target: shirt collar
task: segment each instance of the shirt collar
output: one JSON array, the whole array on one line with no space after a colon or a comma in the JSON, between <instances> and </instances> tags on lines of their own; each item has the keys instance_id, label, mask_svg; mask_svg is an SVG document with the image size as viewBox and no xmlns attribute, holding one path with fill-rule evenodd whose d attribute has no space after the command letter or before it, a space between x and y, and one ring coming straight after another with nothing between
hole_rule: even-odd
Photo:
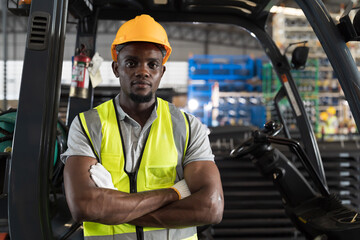
<instances>
[{"instance_id":1,"label":"shirt collar","mask_svg":"<svg viewBox=\"0 0 360 240\"><path fill-rule=\"evenodd\" d=\"M115 101L116 109L119 115L119 120L122 121L126 118L133 119L121 108L119 98L119 94L115 97ZM149 122L150 120L151 124L157 117L157 109L158 103L156 99L156 101L155 108L153 110L148 120L146 121Z\"/></svg>"}]
</instances>

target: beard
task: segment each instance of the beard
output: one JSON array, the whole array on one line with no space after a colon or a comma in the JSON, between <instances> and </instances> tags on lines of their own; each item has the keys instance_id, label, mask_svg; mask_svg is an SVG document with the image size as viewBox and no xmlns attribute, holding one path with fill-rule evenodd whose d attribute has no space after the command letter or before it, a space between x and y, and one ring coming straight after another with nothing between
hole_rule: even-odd
<instances>
[{"instance_id":1,"label":"beard","mask_svg":"<svg viewBox=\"0 0 360 240\"><path fill-rule=\"evenodd\" d=\"M132 100L137 103L144 103L149 102L151 101L153 97L151 92L146 95L137 95L133 93L130 93L130 96L131 100Z\"/></svg>"}]
</instances>

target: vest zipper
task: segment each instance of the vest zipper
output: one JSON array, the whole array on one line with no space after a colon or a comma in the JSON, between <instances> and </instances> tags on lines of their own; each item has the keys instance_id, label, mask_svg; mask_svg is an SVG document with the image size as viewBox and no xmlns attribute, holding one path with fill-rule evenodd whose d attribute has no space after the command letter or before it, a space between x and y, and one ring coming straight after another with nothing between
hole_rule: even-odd
<instances>
[{"instance_id":1,"label":"vest zipper","mask_svg":"<svg viewBox=\"0 0 360 240\"><path fill-rule=\"evenodd\" d=\"M130 193L136 193L137 191L137 176L138 170L137 170L134 172L130 172L130 173L126 171L126 155L125 150L123 147L124 162L125 160L124 170L127 174L129 178L130 186ZM118 119L119 114L117 111L115 100L115 97L112 102L116 113L117 122L121 140L122 146L125 146L124 143L120 125L119 117ZM137 240L144 240L144 236L143 227L138 226L134 226L136 227L136 232ZM143 150L140 157L139 166L140 166L141 161L143 153ZM146 144L147 140L147 138L145 141ZM157 100L156 103L157 105Z\"/></svg>"},{"instance_id":2,"label":"vest zipper","mask_svg":"<svg viewBox=\"0 0 360 240\"><path fill-rule=\"evenodd\" d=\"M137 170L136 172L128 173L127 172L130 182L130 193L136 193L137 191L137 186L136 182L137 176ZM143 228L144 227L136 226L136 232L137 240L144 240L144 235Z\"/></svg>"},{"instance_id":3,"label":"vest zipper","mask_svg":"<svg viewBox=\"0 0 360 240\"><path fill-rule=\"evenodd\" d=\"M128 173L128 174L130 181L130 193L135 193L137 192L136 181L136 171L135 173L131 172L132 173Z\"/></svg>"}]
</instances>

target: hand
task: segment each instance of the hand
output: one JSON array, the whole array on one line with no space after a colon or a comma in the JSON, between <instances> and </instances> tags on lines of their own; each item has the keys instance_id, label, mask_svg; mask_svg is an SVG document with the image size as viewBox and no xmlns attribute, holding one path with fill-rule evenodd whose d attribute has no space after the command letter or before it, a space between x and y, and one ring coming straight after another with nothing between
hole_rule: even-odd
<instances>
[{"instance_id":1,"label":"hand","mask_svg":"<svg viewBox=\"0 0 360 240\"><path fill-rule=\"evenodd\" d=\"M179 196L179 200L187 197L191 195L191 193L186 183L185 179L183 179L175 184L171 187Z\"/></svg>"},{"instance_id":2,"label":"hand","mask_svg":"<svg viewBox=\"0 0 360 240\"><path fill-rule=\"evenodd\" d=\"M114 186L112 180L111 174L99 163L95 164L97 165L92 165L90 168L90 175L92 179L95 183L97 187L110 189L117 190Z\"/></svg>"}]
</instances>

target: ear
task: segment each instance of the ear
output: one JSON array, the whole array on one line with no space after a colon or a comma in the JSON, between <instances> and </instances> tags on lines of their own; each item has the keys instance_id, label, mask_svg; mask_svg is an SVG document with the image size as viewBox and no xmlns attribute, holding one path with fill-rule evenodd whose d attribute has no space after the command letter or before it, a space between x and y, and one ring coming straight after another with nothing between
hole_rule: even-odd
<instances>
[{"instance_id":1,"label":"ear","mask_svg":"<svg viewBox=\"0 0 360 240\"><path fill-rule=\"evenodd\" d=\"M118 68L118 63L113 61L112 64L112 68L114 75L118 78L119 77Z\"/></svg>"},{"instance_id":2,"label":"ear","mask_svg":"<svg viewBox=\"0 0 360 240\"><path fill-rule=\"evenodd\" d=\"M166 70L166 69L165 65L162 65L163 70L161 76L162 78L164 74Z\"/></svg>"}]
</instances>

